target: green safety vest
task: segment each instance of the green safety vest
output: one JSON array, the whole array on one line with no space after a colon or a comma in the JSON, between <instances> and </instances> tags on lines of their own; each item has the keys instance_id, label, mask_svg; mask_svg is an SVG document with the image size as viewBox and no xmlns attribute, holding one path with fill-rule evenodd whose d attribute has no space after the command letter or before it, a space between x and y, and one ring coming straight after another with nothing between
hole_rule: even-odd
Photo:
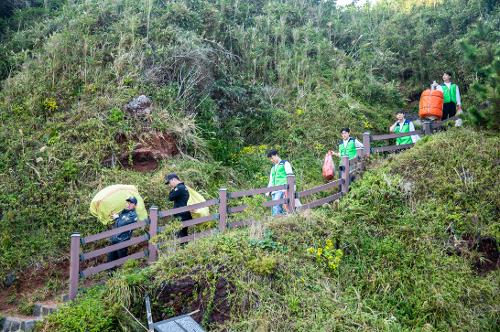
<instances>
[{"instance_id":1,"label":"green safety vest","mask_svg":"<svg viewBox=\"0 0 500 332\"><path fill-rule=\"evenodd\" d=\"M448 103L452 102L456 104L456 93L457 85L452 83L449 88L444 84L441 85L443 92L444 103Z\"/></svg>"},{"instance_id":2,"label":"green safety vest","mask_svg":"<svg viewBox=\"0 0 500 332\"><path fill-rule=\"evenodd\" d=\"M406 133L410 132L410 121L406 120L405 121L402 126L401 126L400 122L396 127L395 126L394 133ZM396 145L412 144L413 142L411 136L406 136L404 137L400 137L396 138Z\"/></svg>"},{"instance_id":3,"label":"green safety vest","mask_svg":"<svg viewBox=\"0 0 500 332\"><path fill-rule=\"evenodd\" d=\"M287 176L284 165L286 162L285 160L281 160L279 163L273 166L271 171L272 177L272 186L277 186L282 185L287 183Z\"/></svg>"},{"instance_id":4,"label":"green safety vest","mask_svg":"<svg viewBox=\"0 0 500 332\"><path fill-rule=\"evenodd\" d=\"M347 148L344 147L343 140L340 140L339 145L339 153L341 157L348 156L349 160L353 159L357 156L357 152L355 143L355 139L352 137L350 137L347 143Z\"/></svg>"}]
</instances>

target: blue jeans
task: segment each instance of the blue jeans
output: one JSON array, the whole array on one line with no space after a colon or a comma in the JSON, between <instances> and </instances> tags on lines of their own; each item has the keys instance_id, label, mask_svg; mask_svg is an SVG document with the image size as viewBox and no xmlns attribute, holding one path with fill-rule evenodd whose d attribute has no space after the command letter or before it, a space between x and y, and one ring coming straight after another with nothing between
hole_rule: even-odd
<instances>
[{"instance_id":1,"label":"blue jeans","mask_svg":"<svg viewBox=\"0 0 500 332\"><path fill-rule=\"evenodd\" d=\"M280 215L284 215L285 213L285 211L283 207L283 204L279 204L279 205L272 206L272 214L273 216ZM275 200L279 200L284 198L285 192L281 191L276 191L278 192L272 192L271 196L273 201Z\"/></svg>"}]
</instances>

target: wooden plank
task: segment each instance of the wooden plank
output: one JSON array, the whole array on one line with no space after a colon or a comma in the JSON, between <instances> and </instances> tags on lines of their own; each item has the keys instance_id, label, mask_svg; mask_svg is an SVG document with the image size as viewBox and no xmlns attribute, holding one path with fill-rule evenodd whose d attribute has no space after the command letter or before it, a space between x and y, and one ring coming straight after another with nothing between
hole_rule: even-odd
<instances>
[{"instance_id":1,"label":"wooden plank","mask_svg":"<svg viewBox=\"0 0 500 332\"><path fill-rule=\"evenodd\" d=\"M244 221L239 221L231 223L228 224L228 228L232 229L233 228L242 227L247 226L253 223L253 220L242 220Z\"/></svg>"},{"instance_id":2,"label":"wooden plank","mask_svg":"<svg viewBox=\"0 0 500 332\"><path fill-rule=\"evenodd\" d=\"M262 206L266 207L270 207L274 206L288 203L288 199L286 198L282 198L284 199L274 200L268 201L263 203Z\"/></svg>"},{"instance_id":3,"label":"wooden plank","mask_svg":"<svg viewBox=\"0 0 500 332\"><path fill-rule=\"evenodd\" d=\"M140 236L132 238L130 240L122 242L112 245L99 249L87 253L83 253L81 257L82 260L86 260L94 258L104 254L124 248L132 246L143 242L147 242L149 240L149 236L145 234L145 235Z\"/></svg>"},{"instance_id":4,"label":"wooden plank","mask_svg":"<svg viewBox=\"0 0 500 332\"><path fill-rule=\"evenodd\" d=\"M406 144L402 145L395 145L383 147L380 147L372 148L372 152L377 153L385 152L389 152L401 150L410 148L415 144Z\"/></svg>"},{"instance_id":5,"label":"wooden plank","mask_svg":"<svg viewBox=\"0 0 500 332\"><path fill-rule=\"evenodd\" d=\"M214 214L212 215L211 215L194 219L183 221L182 224L183 227L187 227L192 226L210 221L218 219L218 214Z\"/></svg>"},{"instance_id":6,"label":"wooden plank","mask_svg":"<svg viewBox=\"0 0 500 332\"><path fill-rule=\"evenodd\" d=\"M190 205L183 207L161 211L159 213L159 217L162 218L174 215L179 213L186 212L205 207L208 207L214 205L218 203L218 199L212 199L201 203Z\"/></svg>"},{"instance_id":7,"label":"wooden plank","mask_svg":"<svg viewBox=\"0 0 500 332\"><path fill-rule=\"evenodd\" d=\"M97 266L88 268L81 272L83 277L87 277L98 273L112 268L118 266L122 265L129 260L134 259L138 259L142 258L146 256L146 252L144 251L140 251L117 260L116 260L98 265Z\"/></svg>"},{"instance_id":8,"label":"wooden plank","mask_svg":"<svg viewBox=\"0 0 500 332\"><path fill-rule=\"evenodd\" d=\"M104 239L120 233L140 228L145 226L146 225L146 221L140 221L135 223L134 223L121 227L112 229L107 231L92 235L83 238L83 244L86 244L94 242L98 240Z\"/></svg>"},{"instance_id":9,"label":"wooden plank","mask_svg":"<svg viewBox=\"0 0 500 332\"><path fill-rule=\"evenodd\" d=\"M332 181L326 184L321 185L310 189L299 192L298 193L298 198L306 197L306 196L314 194L331 188L340 186L341 185L343 180L341 179L337 179L339 180Z\"/></svg>"},{"instance_id":10,"label":"wooden plank","mask_svg":"<svg viewBox=\"0 0 500 332\"><path fill-rule=\"evenodd\" d=\"M218 229L217 228L213 228L202 232L196 233L177 239L178 241L178 243L185 243L191 241L209 236L217 233L218 231Z\"/></svg>"},{"instance_id":11,"label":"wooden plank","mask_svg":"<svg viewBox=\"0 0 500 332\"><path fill-rule=\"evenodd\" d=\"M253 189L241 191L229 193L229 198L237 198L247 196L251 196L264 193L281 190L285 190L287 189L287 185L279 185L281 186L268 187L256 189Z\"/></svg>"},{"instance_id":12,"label":"wooden plank","mask_svg":"<svg viewBox=\"0 0 500 332\"><path fill-rule=\"evenodd\" d=\"M342 197L344 193L340 192L333 195L314 201L313 202L302 205L300 208L302 210L313 208L330 202L338 199Z\"/></svg>"},{"instance_id":13,"label":"wooden plank","mask_svg":"<svg viewBox=\"0 0 500 332\"><path fill-rule=\"evenodd\" d=\"M241 205L233 207L229 207L228 209L228 213L236 213L244 211L248 206L249 205L244 204L242 205Z\"/></svg>"},{"instance_id":14,"label":"wooden plank","mask_svg":"<svg viewBox=\"0 0 500 332\"><path fill-rule=\"evenodd\" d=\"M392 139L400 137L412 136L413 135L418 135L422 134L422 131L420 130L415 130L415 131L404 133L384 134L376 135L372 135L371 138L372 141L378 141L383 140Z\"/></svg>"}]
</instances>

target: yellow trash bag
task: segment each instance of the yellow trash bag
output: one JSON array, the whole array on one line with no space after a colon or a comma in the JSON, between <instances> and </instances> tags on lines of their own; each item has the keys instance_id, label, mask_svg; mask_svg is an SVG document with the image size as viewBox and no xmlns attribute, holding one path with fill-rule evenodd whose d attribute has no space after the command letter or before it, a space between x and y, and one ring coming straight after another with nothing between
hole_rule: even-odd
<instances>
[{"instance_id":1,"label":"yellow trash bag","mask_svg":"<svg viewBox=\"0 0 500 332\"><path fill-rule=\"evenodd\" d=\"M193 189L188 186L186 186L188 190L189 194L189 198L187 204L188 206L204 202L206 201L203 196ZM209 207L203 207L205 208L201 208L194 210L190 212L193 219L194 219L211 215L210 214Z\"/></svg>"},{"instance_id":2,"label":"yellow trash bag","mask_svg":"<svg viewBox=\"0 0 500 332\"><path fill-rule=\"evenodd\" d=\"M139 193L137 187L130 185L115 184L107 187L98 192L91 201L89 209L90 213L105 225L111 224L113 222L112 215L121 212L126 206L126 199L133 196L137 199L136 213L140 221L144 220L149 217L142 198Z\"/></svg>"}]
</instances>

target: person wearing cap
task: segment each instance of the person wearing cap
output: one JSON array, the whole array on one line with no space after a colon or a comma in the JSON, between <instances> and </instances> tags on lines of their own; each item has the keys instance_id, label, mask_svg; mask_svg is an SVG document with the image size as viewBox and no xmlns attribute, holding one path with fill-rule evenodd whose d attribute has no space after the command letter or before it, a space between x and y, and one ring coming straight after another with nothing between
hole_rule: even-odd
<instances>
[{"instance_id":1,"label":"person wearing cap","mask_svg":"<svg viewBox=\"0 0 500 332\"><path fill-rule=\"evenodd\" d=\"M127 204L125 208L119 213L113 215L114 225L113 223L113 228L117 228L125 226L135 222L137 222L138 217L136 212L137 200L135 197L132 196L126 199ZM111 244L115 244L130 240L132 234L132 230L120 233L111 237ZM122 258L128 255L128 247L119 249L108 254L108 262Z\"/></svg>"},{"instance_id":2,"label":"person wearing cap","mask_svg":"<svg viewBox=\"0 0 500 332\"><path fill-rule=\"evenodd\" d=\"M173 201L174 205L173 208L178 208L187 206L189 198L189 192L187 188L183 182L179 178L175 173L170 173L165 178L165 183L172 188L169 194L169 201ZM191 213L188 211L179 213L173 215L178 218L182 221L191 220L192 218ZM180 238L188 235L188 228L184 227L178 232L177 236Z\"/></svg>"},{"instance_id":3,"label":"person wearing cap","mask_svg":"<svg viewBox=\"0 0 500 332\"><path fill-rule=\"evenodd\" d=\"M390 125L389 131L393 133L406 133L415 131L414 125L412 121L405 119L405 114L403 110L398 110L396 113L396 121L391 127ZM413 144L417 142L421 138L417 135L413 135L409 136L400 137L396 138L396 145L400 145Z\"/></svg>"},{"instance_id":4,"label":"person wearing cap","mask_svg":"<svg viewBox=\"0 0 500 332\"><path fill-rule=\"evenodd\" d=\"M268 152L267 156L273 165L270 174L269 178L268 187L278 186L282 185L287 184L287 175L293 175L293 171L291 165L288 161L281 159L277 151L273 149ZM272 214L273 216L285 214L285 210L283 204L281 204L272 206ZM272 200L280 200L285 197L286 189L271 192ZM269 196L269 193L265 194Z\"/></svg>"}]
</instances>

